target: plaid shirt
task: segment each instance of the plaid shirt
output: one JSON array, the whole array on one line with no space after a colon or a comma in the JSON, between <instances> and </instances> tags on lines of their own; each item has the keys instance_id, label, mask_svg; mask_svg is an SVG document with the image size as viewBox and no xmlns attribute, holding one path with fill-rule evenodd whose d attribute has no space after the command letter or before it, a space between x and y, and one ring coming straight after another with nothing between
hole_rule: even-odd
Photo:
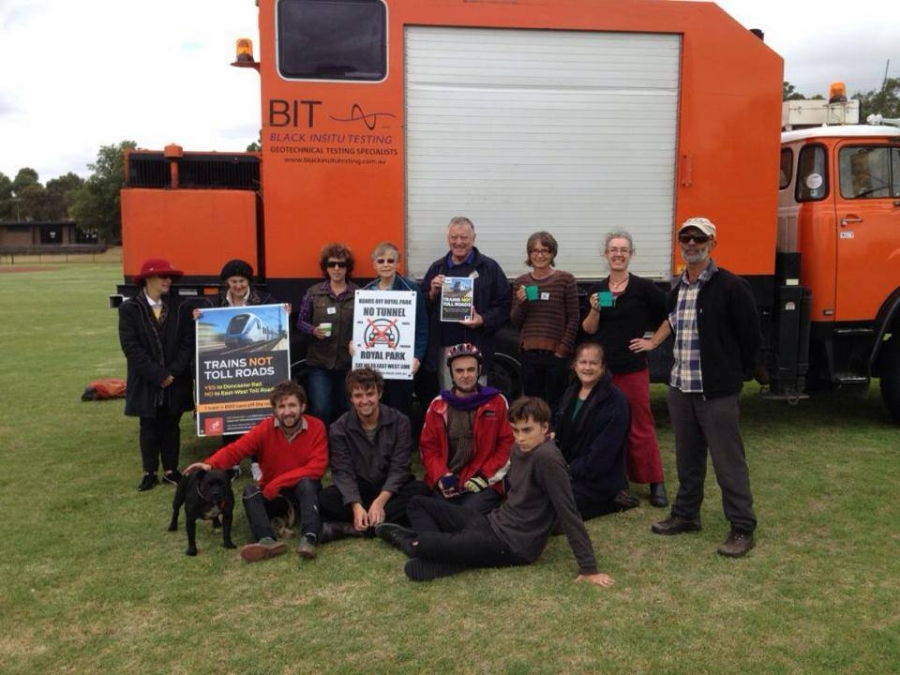
<instances>
[{"instance_id":1,"label":"plaid shirt","mask_svg":"<svg viewBox=\"0 0 900 675\"><path fill-rule=\"evenodd\" d=\"M678 282L678 292L675 310L667 317L675 335L673 353L674 361L670 378L670 385L685 393L703 393L701 357L698 323L697 301L701 288L717 271L717 265L710 259L710 263L693 283L689 282L687 270L684 271Z\"/></svg>"}]
</instances>

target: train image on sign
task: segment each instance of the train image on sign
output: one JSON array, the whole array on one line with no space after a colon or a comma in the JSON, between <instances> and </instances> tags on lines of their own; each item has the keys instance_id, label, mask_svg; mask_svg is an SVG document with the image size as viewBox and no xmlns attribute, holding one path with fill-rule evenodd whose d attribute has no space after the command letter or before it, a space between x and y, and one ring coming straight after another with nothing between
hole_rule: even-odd
<instances>
[{"instance_id":1,"label":"train image on sign","mask_svg":"<svg viewBox=\"0 0 900 675\"><path fill-rule=\"evenodd\" d=\"M259 342L263 342L276 339L280 336L280 331L270 326L256 315L251 313L242 313L234 316L230 321L226 330L224 340L226 347L239 347Z\"/></svg>"}]
</instances>

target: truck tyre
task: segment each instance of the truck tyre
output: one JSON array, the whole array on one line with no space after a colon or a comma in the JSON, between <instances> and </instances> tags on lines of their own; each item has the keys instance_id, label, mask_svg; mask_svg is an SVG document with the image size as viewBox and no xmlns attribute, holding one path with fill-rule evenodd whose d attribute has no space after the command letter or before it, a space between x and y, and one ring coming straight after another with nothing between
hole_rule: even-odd
<instances>
[{"instance_id":1,"label":"truck tyre","mask_svg":"<svg viewBox=\"0 0 900 675\"><path fill-rule=\"evenodd\" d=\"M487 379L489 385L500 390L510 403L521 395L523 387L521 373L521 367L518 361L509 355L502 353L494 353Z\"/></svg>"},{"instance_id":2,"label":"truck tyre","mask_svg":"<svg viewBox=\"0 0 900 675\"><path fill-rule=\"evenodd\" d=\"M896 422L900 424L900 336L894 335L884 346L881 356L880 379L880 389L883 401L889 412Z\"/></svg>"}]
</instances>

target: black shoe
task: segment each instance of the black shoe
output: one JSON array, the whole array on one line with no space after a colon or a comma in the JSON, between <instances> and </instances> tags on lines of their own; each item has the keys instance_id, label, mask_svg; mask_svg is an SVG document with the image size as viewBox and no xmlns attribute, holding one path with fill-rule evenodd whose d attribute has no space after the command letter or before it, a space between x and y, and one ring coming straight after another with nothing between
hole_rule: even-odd
<instances>
[{"instance_id":1,"label":"black shoe","mask_svg":"<svg viewBox=\"0 0 900 675\"><path fill-rule=\"evenodd\" d=\"M164 472L162 480L173 485L178 485L182 478L182 474L176 469Z\"/></svg>"},{"instance_id":2,"label":"black shoe","mask_svg":"<svg viewBox=\"0 0 900 675\"><path fill-rule=\"evenodd\" d=\"M732 529L724 543L717 548L717 553L723 556L735 558L742 557L748 553L755 545L754 537L753 533L743 532Z\"/></svg>"},{"instance_id":3,"label":"black shoe","mask_svg":"<svg viewBox=\"0 0 900 675\"><path fill-rule=\"evenodd\" d=\"M376 535L387 543L411 556L411 543L417 536L414 531L394 523L382 523L376 527Z\"/></svg>"},{"instance_id":4,"label":"black shoe","mask_svg":"<svg viewBox=\"0 0 900 675\"><path fill-rule=\"evenodd\" d=\"M649 500L651 505L658 508L662 508L668 506L668 501L665 484L661 482L650 484L650 498Z\"/></svg>"},{"instance_id":5,"label":"black shoe","mask_svg":"<svg viewBox=\"0 0 900 675\"><path fill-rule=\"evenodd\" d=\"M154 488L158 481L156 473L145 473L140 484L137 489L140 491L147 491Z\"/></svg>"},{"instance_id":6,"label":"black shoe","mask_svg":"<svg viewBox=\"0 0 900 675\"><path fill-rule=\"evenodd\" d=\"M317 539L315 535L307 534L302 536L299 544L297 548L297 552L300 557L309 560L315 559L317 555L316 548Z\"/></svg>"},{"instance_id":7,"label":"black shoe","mask_svg":"<svg viewBox=\"0 0 900 675\"><path fill-rule=\"evenodd\" d=\"M437 562L426 560L419 558L413 558L406 563L404 571L409 580L421 582L426 581L431 581L438 578L453 575L459 573L467 569L466 566L455 563Z\"/></svg>"},{"instance_id":8,"label":"black shoe","mask_svg":"<svg viewBox=\"0 0 900 675\"><path fill-rule=\"evenodd\" d=\"M627 490L621 490L616 496L613 501L618 505L620 511L624 512L639 506L639 500L631 495Z\"/></svg>"},{"instance_id":9,"label":"black shoe","mask_svg":"<svg viewBox=\"0 0 900 675\"><path fill-rule=\"evenodd\" d=\"M653 533L661 535L675 535L688 532L695 532L701 530L701 524L699 520L691 520L672 515L666 519L653 524L651 527Z\"/></svg>"},{"instance_id":10,"label":"black shoe","mask_svg":"<svg viewBox=\"0 0 900 675\"><path fill-rule=\"evenodd\" d=\"M351 523L337 522L324 522L321 527L318 537L318 543L323 544L349 537L364 537L366 533L357 530Z\"/></svg>"}]
</instances>

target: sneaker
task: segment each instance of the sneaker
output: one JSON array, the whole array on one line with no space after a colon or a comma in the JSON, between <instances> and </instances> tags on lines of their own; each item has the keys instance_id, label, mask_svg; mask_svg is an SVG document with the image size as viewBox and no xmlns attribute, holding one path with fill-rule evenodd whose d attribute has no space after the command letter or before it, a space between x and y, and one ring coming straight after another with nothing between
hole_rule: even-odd
<instances>
[{"instance_id":1,"label":"sneaker","mask_svg":"<svg viewBox=\"0 0 900 675\"><path fill-rule=\"evenodd\" d=\"M651 531L656 534L663 535L675 535L688 532L695 532L701 530L701 524L699 520L692 520L672 515L666 519L653 524L651 527Z\"/></svg>"},{"instance_id":2,"label":"sneaker","mask_svg":"<svg viewBox=\"0 0 900 675\"><path fill-rule=\"evenodd\" d=\"M164 472L162 480L167 483L174 485L178 485L182 478L182 474L176 469Z\"/></svg>"},{"instance_id":3,"label":"sneaker","mask_svg":"<svg viewBox=\"0 0 900 675\"><path fill-rule=\"evenodd\" d=\"M315 535L305 534L301 539L300 543L297 548L297 552L300 557L307 560L315 559L317 554L316 549L316 540Z\"/></svg>"},{"instance_id":4,"label":"sneaker","mask_svg":"<svg viewBox=\"0 0 900 675\"><path fill-rule=\"evenodd\" d=\"M754 546L755 542L753 533L739 531L732 529L724 543L717 548L717 554L724 556L734 558L744 557Z\"/></svg>"},{"instance_id":5,"label":"sneaker","mask_svg":"<svg viewBox=\"0 0 900 675\"><path fill-rule=\"evenodd\" d=\"M668 506L668 501L665 484L661 482L659 483L650 483L650 503L653 507L662 508Z\"/></svg>"},{"instance_id":6,"label":"sneaker","mask_svg":"<svg viewBox=\"0 0 900 675\"><path fill-rule=\"evenodd\" d=\"M260 465L256 462L251 462L251 474L254 481L259 482L262 480L263 474Z\"/></svg>"},{"instance_id":7,"label":"sneaker","mask_svg":"<svg viewBox=\"0 0 900 675\"><path fill-rule=\"evenodd\" d=\"M639 505L639 500L633 496L626 490L621 490L616 496L613 501L619 506L622 512L635 508Z\"/></svg>"},{"instance_id":8,"label":"sneaker","mask_svg":"<svg viewBox=\"0 0 900 675\"><path fill-rule=\"evenodd\" d=\"M144 473L142 480L138 487L138 491L147 491L155 487L155 485L159 483L156 473Z\"/></svg>"},{"instance_id":9,"label":"sneaker","mask_svg":"<svg viewBox=\"0 0 900 675\"><path fill-rule=\"evenodd\" d=\"M410 544L417 536L413 530L405 528L398 524L392 523L381 523L375 529L376 535L387 543L409 555L411 554Z\"/></svg>"},{"instance_id":10,"label":"sneaker","mask_svg":"<svg viewBox=\"0 0 900 675\"><path fill-rule=\"evenodd\" d=\"M413 558L408 561L404 567L404 571L406 575L410 580L419 582L430 581L442 577L453 575L461 572L467 569L466 566L456 563L438 562L427 560L420 558Z\"/></svg>"},{"instance_id":11,"label":"sneaker","mask_svg":"<svg viewBox=\"0 0 900 675\"><path fill-rule=\"evenodd\" d=\"M240 554L241 558L248 562L256 562L281 555L287 551L287 545L283 542L279 542L269 537L261 538L259 542L245 545L240 550Z\"/></svg>"}]
</instances>

